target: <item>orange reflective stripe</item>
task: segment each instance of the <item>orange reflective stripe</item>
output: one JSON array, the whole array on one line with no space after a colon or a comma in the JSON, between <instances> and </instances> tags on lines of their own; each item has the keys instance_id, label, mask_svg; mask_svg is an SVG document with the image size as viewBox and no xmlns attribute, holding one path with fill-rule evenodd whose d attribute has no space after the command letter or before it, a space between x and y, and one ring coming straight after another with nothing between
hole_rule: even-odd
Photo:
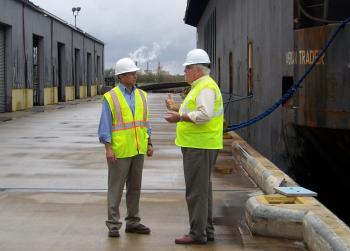
<instances>
[{"instance_id":1,"label":"orange reflective stripe","mask_svg":"<svg viewBox=\"0 0 350 251\"><path fill-rule=\"evenodd\" d=\"M116 123L121 122L123 122L123 120L121 108L119 100L117 96L117 94L115 90L112 90L111 92L111 96L115 106L115 111Z\"/></svg>"},{"instance_id":2,"label":"orange reflective stripe","mask_svg":"<svg viewBox=\"0 0 350 251\"><path fill-rule=\"evenodd\" d=\"M131 129L135 127L148 127L149 122L145 121L136 121L132 122L126 123L113 124L112 126L112 130L115 131L130 129Z\"/></svg>"},{"instance_id":3,"label":"orange reflective stripe","mask_svg":"<svg viewBox=\"0 0 350 251\"><path fill-rule=\"evenodd\" d=\"M109 91L109 93L110 97L111 95L113 107L113 111L116 111L116 101L114 97L114 91L113 90Z\"/></svg>"},{"instance_id":4,"label":"orange reflective stripe","mask_svg":"<svg viewBox=\"0 0 350 251\"><path fill-rule=\"evenodd\" d=\"M148 121L135 121L136 128L137 127L148 127L149 123Z\"/></svg>"},{"instance_id":5,"label":"orange reflective stripe","mask_svg":"<svg viewBox=\"0 0 350 251\"><path fill-rule=\"evenodd\" d=\"M136 120L134 121L122 123L114 124L111 125L125 124L131 124L135 122L135 123L142 124L148 124L148 121L140 120Z\"/></svg>"},{"instance_id":6,"label":"orange reflective stripe","mask_svg":"<svg viewBox=\"0 0 350 251\"><path fill-rule=\"evenodd\" d=\"M143 92L142 91L142 90L137 89L141 97L143 105L143 118L146 122L147 118L147 104L145 96Z\"/></svg>"},{"instance_id":7,"label":"orange reflective stripe","mask_svg":"<svg viewBox=\"0 0 350 251\"><path fill-rule=\"evenodd\" d=\"M140 147L137 133L136 128L135 121L134 123L134 132L136 143L136 145L139 153L140 148L139 150Z\"/></svg>"}]
</instances>

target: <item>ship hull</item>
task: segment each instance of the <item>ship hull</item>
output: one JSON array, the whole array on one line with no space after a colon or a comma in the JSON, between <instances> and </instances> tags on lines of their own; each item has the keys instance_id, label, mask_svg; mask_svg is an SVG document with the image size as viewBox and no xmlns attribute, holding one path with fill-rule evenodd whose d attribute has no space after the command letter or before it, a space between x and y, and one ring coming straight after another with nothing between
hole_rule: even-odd
<instances>
[{"instance_id":1,"label":"ship hull","mask_svg":"<svg viewBox=\"0 0 350 251\"><path fill-rule=\"evenodd\" d=\"M299 184L318 192L320 200L348 224L350 224L350 206L347 206L344 200L350 187L350 65L350 26L348 25L339 34L335 41L313 70L293 97L284 104L283 111L283 137L285 142L286 154L290 169L290 173ZM298 80L310 65L338 25L327 25L329 26L313 27L295 31L294 51L286 53L286 63L294 66L294 81Z\"/></svg>"}]
</instances>

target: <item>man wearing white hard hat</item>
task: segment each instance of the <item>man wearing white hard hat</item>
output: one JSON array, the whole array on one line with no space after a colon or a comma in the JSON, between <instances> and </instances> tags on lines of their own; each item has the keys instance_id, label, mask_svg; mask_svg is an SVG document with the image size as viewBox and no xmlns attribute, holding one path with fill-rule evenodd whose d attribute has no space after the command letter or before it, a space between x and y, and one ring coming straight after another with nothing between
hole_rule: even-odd
<instances>
[{"instance_id":1,"label":"man wearing white hard hat","mask_svg":"<svg viewBox=\"0 0 350 251\"><path fill-rule=\"evenodd\" d=\"M214 229L212 219L212 192L211 171L214 167L219 149L223 149L223 102L221 92L215 81L209 76L210 70L210 60L208 55L203 49L194 49L188 53L184 64L186 81L191 85L191 89L181 105L178 105L170 95L166 100L166 105L169 110L165 118L170 123L177 123L175 144L181 147L183 158L183 162L186 190L186 200L189 214L190 232L182 237L175 239L175 244L205 244L209 241L214 241Z\"/></svg>"},{"instance_id":2,"label":"man wearing white hard hat","mask_svg":"<svg viewBox=\"0 0 350 251\"><path fill-rule=\"evenodd\" d=\"M151 133L151 127L149 121L149 115L147 103L147 93L137 88L136 85L137 76L136 72L139 68L135 64L130 58L122 58L116 62L115 74L119 80L118 85L104 95L102 110L98 133L100 142L105 145L107 163L108 165L108 192L107 196L108 210L108 217L106 224L109 230L109 237L120 237L119 231L122 225L120 218L119 207L123 192L124 186L126 183L126 201L127 211L125 232L141 234L149 234L151 229L140 223L139 206L144 155L153 156L153 148L150 137Z\"/></svg>"}]
</instances>

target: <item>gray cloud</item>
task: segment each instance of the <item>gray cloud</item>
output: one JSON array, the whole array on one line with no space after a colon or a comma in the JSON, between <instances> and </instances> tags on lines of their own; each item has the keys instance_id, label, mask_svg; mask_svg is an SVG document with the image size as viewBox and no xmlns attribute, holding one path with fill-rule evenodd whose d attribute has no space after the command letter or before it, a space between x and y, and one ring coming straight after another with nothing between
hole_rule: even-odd
<instances>
[{"instance_id":1,"label":"gray cloud","mask_svg":"<svg viewBox=\"0 0 350 251\"><path fill-rule=\"evenodd\" d=\"M105 42L105 68L113 67L114 63L120 58L130 56L139 63L139 67L145 67L147 61L151 68L156 68L159 61L164 69L176 73L182 73L183 69L182 64L184 60L186 53L196 45L196 35L195 28L184 24L183 19L185 12L186 4L187 0L128 0L124 1L116 0L106 0L102 1L90 0L62 0L58 1L38 0L32 0L33 3L74 25L74 19L71 9L78 6L82 8L77 17L77 26L97 38Z\"/></svg>"}]
</instances>

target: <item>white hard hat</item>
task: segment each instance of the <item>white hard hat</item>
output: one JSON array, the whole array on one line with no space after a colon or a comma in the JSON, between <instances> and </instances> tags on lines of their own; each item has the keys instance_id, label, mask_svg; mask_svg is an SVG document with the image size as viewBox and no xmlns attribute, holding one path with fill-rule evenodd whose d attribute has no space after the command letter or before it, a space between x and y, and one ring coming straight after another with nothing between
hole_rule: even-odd
<instances>
[{"instance_id":1,"label":"white hard hat","mask_svg":"<svg viewBox=\"0 0 350 251\"><path fill-rule=\"evenodd\" d=\"M208 55L204 50L200 49L194 49L187 53L185 64L184 62L183 66L184 66L196 64L209 64L211 63Z\"/></svg>"},{"instance_id":2,"label":"white hard hat","mask_svg":"<svg viewBox=\"0 0 350 251\"><path fill-rule=\"evenodd\" d=\"M115 71L115 75L119 75L125 73L131 72L135 72L139 70L139 69L135 64L133 60L129 58L122 58L116 62Z\"/></svg>"}]
</instances>

